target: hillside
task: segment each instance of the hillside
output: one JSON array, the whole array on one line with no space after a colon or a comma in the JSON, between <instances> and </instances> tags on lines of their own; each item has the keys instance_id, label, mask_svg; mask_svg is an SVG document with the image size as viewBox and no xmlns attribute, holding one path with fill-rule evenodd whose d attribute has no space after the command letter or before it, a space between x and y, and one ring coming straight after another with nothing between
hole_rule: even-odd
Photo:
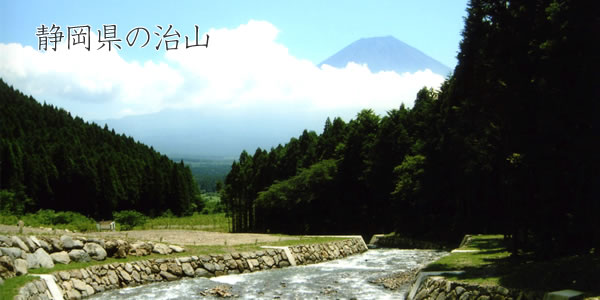
<instances>
[{"instance_id":1,"label":"hillside","mask_svg":"<svg viewBox=\"0 0 600 300\"><path fill-rule=\"evenodd\" d=\"M112 211L132 209L151 215L159 215L168 209L178 215L194 211L197 189L189 168L180 163L175 163L165 156L125 135L121 135L92 123L88 123L64 110L38 102L7 85L4 81L0 80L0 189L2 193L0 200L0 210L17 214L42 208L47 209L76 211L97 218L111 218Z\"/></svg>"}]
</instances>

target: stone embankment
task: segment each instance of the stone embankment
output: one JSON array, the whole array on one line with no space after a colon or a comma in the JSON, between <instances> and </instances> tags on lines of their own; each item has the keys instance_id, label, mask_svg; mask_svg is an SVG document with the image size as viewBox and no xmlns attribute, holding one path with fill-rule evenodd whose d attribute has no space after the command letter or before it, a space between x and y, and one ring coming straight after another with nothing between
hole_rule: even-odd
<instances>
[{"instance_id":1,"label":"stone embankment","mask_svg":"<svg viewBox=\"0 0 600 300\"><path fill-rule=\"evenodd\" d=\"M450 281L443 277L439 276L432 276L425 279L419 288L414 298L408 300L498 300L539 300L543 299L543 293L510 289L500 286L488 286L459 282Z\"/></svg>"},{"instance_id":2,"label":"stone embankment","mask_svg":"<svg viewBox=\"0 0 600 300\"><path fill-rule=\"evenodd\" d=\"M368 250L361 237L347 240L319 244L272 248L251 252L234 253L145 260L125 263L116 263L92 266L82 269L56 272L51 275L66 299L78 299L108 290L133 286L156 282L177 280L182 278L205 277L244 273L287 267L293 265L304 265L342 258L350 255L364 252ZM40 280L36 280L25 285L15 298L16 300L35 299L52 299L47 285Z\"/></svg>"},{"instance_id":3,"label":"stone embankment","mask_svg":"<svg viewBox=\"0 0 600 300\"><path fill-rule=\"evenodd\" d=\"M183 248L178 246L159 243L142 242L140 241L131 243L120 239L110 240L63 235L59 237L40 236L6 236L0 235L0 284L4 279L27 274L29 269L42 268L52 268L57 264L68 264L72 262L87 262L93 260L102 261L108 257L123 258L129 256L146 256L152 253L167 254L174 252L184 252Z\"/></svg>"}]
</instances>

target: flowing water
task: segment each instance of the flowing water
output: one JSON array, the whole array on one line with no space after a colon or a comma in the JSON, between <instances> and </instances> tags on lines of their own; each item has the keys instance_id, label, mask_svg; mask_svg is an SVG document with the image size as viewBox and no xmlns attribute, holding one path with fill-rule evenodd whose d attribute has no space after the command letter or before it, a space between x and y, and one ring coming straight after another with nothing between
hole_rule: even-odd
<instances>
[{"instance_id":1,"label":"flowing water","mask_svg":"<svg viewBox=\"0 0 600 300\"><path fill-rule=\"evenodd\" d=\"M153 284L110 291L96 295L89 299L176 299L180 300L189 299L222 299L211 296L202 296L209 289L224 285L230 287L229 291L240 299L404 299L411 286L407 285L393 292L369 281L396 273L410 270L424 265L446 254L442 251L422 250L377 249L343 259L318 264L265 271L245 274L221 276L208 279L204 278L186 279L178 281Z\"/></svg>"}]
</instances>

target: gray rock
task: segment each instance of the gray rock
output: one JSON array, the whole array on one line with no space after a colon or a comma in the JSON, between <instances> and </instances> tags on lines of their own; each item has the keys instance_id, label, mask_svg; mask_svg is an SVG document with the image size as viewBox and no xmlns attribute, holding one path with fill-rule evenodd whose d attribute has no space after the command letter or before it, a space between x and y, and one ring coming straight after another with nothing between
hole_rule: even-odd
<instances>
[{"instance_id":1,"label":"gray rock","mask_svg":"<svg viewBox=\"0 0 600 300\"><path fill-rule=\"evenodd\" d=\"M92 259L97 260L103 260L107 257L107 253L104 248L103 248L98 244L91 242L90 243L86 243L83 249L89 254Z\"/></svg>"},{"instance_id":2,"label":"gray rock","mask_svg":"<svg viewBox=\"0 0 600 300\"><path fill-rule=\"evenodd\" d=\"M153 248L151 244L143 242L137 242L132 244L131 245L131 250L130 248L129 253L130 255L139 256L143 256L150 255L152 252Z\"/></svg>"},{"instance_id":3,"label":"gray rock","mask_svg":"<svg viewBox=\"0 0 600 300\"><path fill-rule=\"evenodd\" d=\"M69 250L74 248L74 241L71 236L64 235L60 237L61 243L62 241L63 248Z\"/></svg>"},{"instance_id":4,"label":"gray rock","mask_svg":"<svg viewBox=\"0 0 600 300\"><path fill-rule=\"evenodd\" d=\"M18 247L24 251L27 252L31 252L29 248L20 238L16 236L12 236L11 239L14 246Z\"/></svg>"},{"instance_id":5,"label":"gray rock","mask_svg":"<svg viewBox=\"0 0 600 300\"><path fill-rule=\"evenodd\" d=\"M91 259L88 253L83 250L79 249L74 249L69 252L69 259L70 257L71 261L80 262L87 262L91 261Z\"/></svg>"},{"instance_id":6,"label":"gray rock","mask_svg":"<svg viewBox=\"0 0 600 300\"><path fill-rule=\"evenodd\" d=\"M79 239L73 239L73 249L82 249L84 246L84 242Z\"/></svg>"},{"instance_id":7,"label":"gray rock","mask_svg":"<svg viewBox=\"0 0 600 300\"><path fill-rule=\"evenodd\" d=\"M164 255L172 253L173 250L166 245L161 243L156 243L154 246L152 251L155 253L161 254Z\"/></svg>"},{"instance_id":8,"label":"gray rock","mask_svg":"<svg viewBox=\"0 0 600 300\"><path fill-rule=\"evenodd\" d=\"M54 267L54 263L52 257L42 248L38 248L34 253L37 258L39 262L41 267L46 268L52 268Z\"/></svg>"},{"instance_id":9,"label":"gray rock","mask_svg":"<svg viewBox=\"0 0 600 300\"><path fill-rule=\"evenodd\" d=\"M457 286L455 290L457 295L461 295L464 291L465 293L465 288L464 288L461 286Z\"/></svg>"},{"instance_id":10,"label":"gray rock","mask_svg":"<svg viewBox=\"0 0 600 300\"><path fill-rule=\"evenodd\" d=\"M2 247L4 248L0 248L0 254L9 256L13 259L22 258L24 258L24 253L25 253L22 249L14 247L9 247L11 248Z\"/></svg>"},{"instance_id":11,"label":"gray rock","mask_svg":"<svg viewBox=\"0 0 600 300\"><path fill-rule=\"evenodd\" d=\"M65 251L60 251L62 252L57 252L50 254L51 257L55 263L68 264L69 264L71 260L68 253Z\"/></svg>"},{"instance_id":12,"label":"gray rock","mask_svg":"<svg viewBox=\"0 0 600 300\"><path fill-rule=\"evenodd\" d=\"M269 256L266 256L262 257L263 260L268 267L272 267L275 263L273 259Z\"/></svg>"},{"instance_id":13,"label":"gray rock","mask_svg":"<svg viewBox=\"0 0 600 300\"><path fill-rule=\"evenodd\" d=\"M471 293L469 292L464 292L459 298L459 300L466 300L470 299L471 295Z\"/></svg>"},{"instance_id":14,"label":"gray rock","mask_svg":"<svg viewBox=\"0 0 600 300\"><path fill-rule=\"evenodd\" d=\"M66 291L67 300L68 299L81 299L82 297L81 293L78 290L74 289L70 289Z\"/></svg>"},{"instance_id":15,"label":"gray rock","mask_svg":"<svg viewBox=\"0 0 600 300\"><path fill-rule=\"evenodd\" d=\"M282 261L279 262L279 267L283 268L284 267L289 267L290 265L291 264L287 261L282 260Z\"/></svg>"},{"instance_id":16,"label":"gray rock","mask_svg":"<svg viewBox=\"0 0 600 300\"><path fill-rule=\"evenodd\" d=\"M128 282L130 282L132 279L130 275L124 270L119 268L119 274L123 280L124 280Z\"/></svg>"},{"instance_id":17,"label":"gray rock","mask_svg":"<svg viewBox=\"0 0 600 300\"><path fill-rule=\"evenodd\" d=\"M63 281L71 279L69 278L71 277L69 272L64 271L60 271L58 274Z\"/></svg>"},{"instance_id":18,"label":"gray rock","mask_svg":"<svg viewBox=\"0 0 600 300\"><path fill-rule=\"evenodd\" d=\"M74 288L80 291L85 291L86 289L86 283L81 280L77 279L73 279L71 280Z\"/></svg>"},{"instance_id":19,"label":"gray rock","mask_svg":"<svg viewBox=\"0 0 600 300\"><path fill-rule=\"evenodd\" d=\"M190 276L190 277L194 276L194 270L190 264L188 263L183 263L181 267L183 272L186 276Z\"/></svg>"},{"instance_id":20,"label":"gray rock","mask_svg":"<svg viewBox=\"0 0 600 300\"><path fill-rule=\"evenodd\" d=\"M13 245L11 238L7 236L1 235L0 236L0 247L12 247Z\"/></svg>"},{"instance_id":21,"label":"gray rock","mask_svg":"<svg viewBox=\"0 0 600 300\"><path fill-rule=\"evenodd\" d=\"M65 250L63 244L61 240L56 238L50 238L50 244L52 245L53 249L54 252L61 251Z\"/></svg>"},{"instance_id":22,"label":"gray rock","mask_svg":"<svg viewBox=\"0 0 600 300\"><path fill-rule=\"evenodd\" d=\"M180 253L185 251L185 249L181 247L174 245L169 245L169 247L173 252Z\"/></svg>"},{"instance_id":23,"label":"gray rock","mask_svg":"<svg viewBox=\"0 0 600 300\"><path fill-rule=\"evenodd\" d=\"M92 242L98 244L102 247L104 248L105 246L105 240L98 238L89 238L88 237L87 242Z\"/></svg>"},{"instance_id":24,"label":"gray rock","mask_svg":"<svg viewBox=\"0 0 600 300\"><path fill-rule=\"evenodd\" d=\"M45 251L49 253L54 252L51 250L53 250L51 245L49 243L42 239L38 239L38 238L34 236L30 236L31 240L35 243L40 247L44 249Z\"/></svg>"},{"instance_id":25,"label":"gray rock","mask_svg":"<svg viewBox=\"0 0 600 300\"><path fill-rule=\"evenodd\" d=\"M165 280L170 281L177 280L178 278L178 277L166 271L161 271L160 274Z\"/></svg>"},{"instance_id":26,"label":"gray rock","mask_svg":"<svg viewBox=\"0 0 600 300\"><path fill-rule=\"evenodd\" d=\"M214 273L216 269L214 264L212 263L204 263L203 265L204 269L208 270L209 272Z\"/></svg>"},{"instance_id":27,"label":"gray rock","mask_svg":"<svg viewBox=\"0 0 600 300\"><path fill-rule=\"evenodd\" d=\"M212 275L211 273L206 270L202 268L197 268L194 274L197 277L211 277Z\"/></svg>"},{"instance_id":28,"label":"gray rock","mask_svg":"<svg viewBox=\"0 0 600 300\"><path fill-rule=\"evenodd\" d=\"M1 256L0 259L0 278L10 278L15 276L15 272L14 261L11 257L7 256Z\"/></svg>"},{"instance_id":29,"label":"gray rock","mask_svg":"<svg viewBox=\"0 0 600 300\"><path fill-rule=\"evenodd\" d=\"M26 260L19 258L20 259L15 259L14 264L15 272L17 276L28 274L28 264Z\"/></svg>"},{"instance_id":30,"label":"gray rock","mask_svg":"<svg viewBox=\"0 0 600 300\"><path fill-rule=\"evenodd\" d=\"M118 283L119 281L118 277L115 271L113 270L109 270L107 273L106 277L112 285L114 285Z\"/></svg>"},{"instance_id":31,"label":"gray rock","mask_svg":"<svg viewBox=\"0 0 600 300\"><path fill-rule=\"evenodd\" d=\"M26 260L28 264L28 269L40 268L40 263L38 260L36 255L35 254L27 253L24 255L26 256Z\"/></svg>"},{"instance_id":32,"label":"gray rock","mask_svg":"<svg viewBox=\"0 0 600 300\"><path fill-rule=\"evenodd\" d=\"M20 239L27 245L31 252L33 252L39 248L39 246L31 240L32 239L27 236L24 236Z\"/></svg>"}]
</instances>

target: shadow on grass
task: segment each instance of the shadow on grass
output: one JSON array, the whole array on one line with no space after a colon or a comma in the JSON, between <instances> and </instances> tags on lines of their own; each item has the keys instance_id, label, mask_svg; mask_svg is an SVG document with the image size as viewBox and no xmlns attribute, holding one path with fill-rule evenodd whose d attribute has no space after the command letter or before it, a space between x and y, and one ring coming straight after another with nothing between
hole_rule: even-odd
<instances>
[{"instance_id":1,"label":"shadow on grass","mask_svg":"<svg viewBox=\"0 0 600 300\"><path fill-rule=\"evenodd\" d=\"M469 253L454 253L427 266L425 270L430 271L463 270L464 274L449 276L450 279L482 284L498 284L508 288L538 291L553 291L565 289L571 289L584 291L592 295L600 295L600 257L592 255L578 255L556 258L548 260L538 260L530 255L515 257L510 255L505 248L504 241L501 236L493 236L496 238L484 237L477 237L469 244L469 248L476 248L482 251Z\"/></svg>"}]
</instances>

